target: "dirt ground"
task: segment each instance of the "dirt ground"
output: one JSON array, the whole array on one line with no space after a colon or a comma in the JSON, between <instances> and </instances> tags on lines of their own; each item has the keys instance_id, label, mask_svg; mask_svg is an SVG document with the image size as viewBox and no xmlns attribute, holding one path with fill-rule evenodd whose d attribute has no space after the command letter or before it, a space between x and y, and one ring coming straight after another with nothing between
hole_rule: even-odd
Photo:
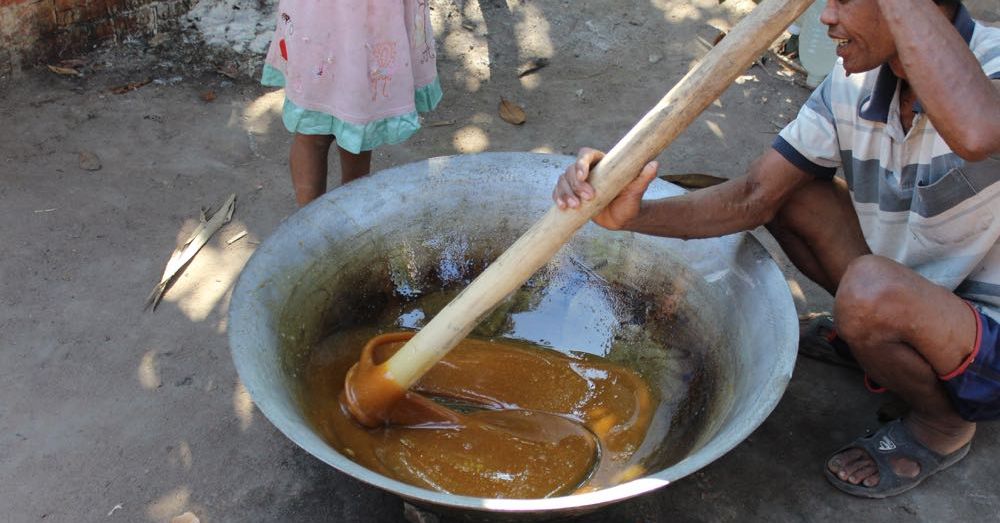
<instances>
[{"instance_id":1,"label":"dirt ground","mask_svg":"<svg viewBox=\"0 0 1000 523\"><path fill-rule=\"evenodd\" d=\"M226 340L226 313L233 284L257 244L296 209L286 167L290 138L280 122L281 95L255 84L259 56L202 48L176 34L150 41L130 41L74 58L82 77L59 76L42 67L0 82L0 119L10 131L0 137L0 241L4 247L0 273L0 521L166 521L190 511L203 521L404 521L403 501L338 472L295 447L258 413L234 371ZM436 156L485 151L530 151L572 154L581 145L609 148L707 51L704 44L754 6L751 1L675 0L572 2L568 0L431 0L445 100L411 141L375 151L376 170ZM997 426L982 425L969 458L909 494L881 502L853 499L830 488L821 474L823 460L833 450L875 425L881 398L865 393L857 373L802 359L777 411L743 444L708 467L660 491L584 516L579 521L700 521L873 519L879 521L995 520L1000 506ZM669 172L738 176L794 115L809 92L773 59L751 68L660 157ZM232 192L238 197L234 219L213 237L170 288L156 312L143 312L143 305L175 245L194 230L200 208L218 206ZM807 282L779 257L800 311L828 310L831 298ZM528 122L518 127L502 121L495 111L501 96L524 106ZM990 23L1000 21L996 0L969 1L973 14ZM519 79L519 68L536 58L548 58L548 66ZM114 89L148 80L146 84L117 95Z\"/></svg>"}]
</instances>

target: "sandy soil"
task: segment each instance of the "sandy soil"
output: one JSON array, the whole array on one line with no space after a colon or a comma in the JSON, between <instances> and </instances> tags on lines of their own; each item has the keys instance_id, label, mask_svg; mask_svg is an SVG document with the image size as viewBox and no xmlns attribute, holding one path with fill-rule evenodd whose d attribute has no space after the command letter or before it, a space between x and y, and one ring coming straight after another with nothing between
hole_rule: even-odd
<instances>
[{"instance_id":1,"label":"sandy soil","mask_svg":"<svg viewBox=\"0 0 1000 523\"><path fill-rule=\"evenodd\" d=\"M252 78L259 55L199 47L191 34L131 42L77 57L82 77L61 76L42 68L0 81L0 118L11 131L0 136L0 212L4 250L0 272L0 521L167 521L189 510L204 521L402 521L402 501L332 470L291 444L257 412L233 369L226 341L226 311L233 283L257 244L295 209L286 163L290 140L279 119L281 95L260 88ZM376 170L434 156L483 151L574 152L581 144L608 148L706 52L704 44L754 6L749 0L571 2L567 0L432 0L445 99L413 140L375 151ZM967 462L913 494L876 504L845 498L828 487L819 471L825 455L872 425L879 400L863 393L857 374L803 360L781 406L753 437L723 459L669 489L584 517L583 521L822 520L841 516L896 520L991 519L998 512L1000 497L992 486L1000 468L989 455L999 439L995 427L984 427ZM669 171L738 176L771 141L808 95L797 78L771 60L749 69L661 158ZM236 215L200 252L166 294L158 310L144 313L143 304L175 245L194 230L200 208L218 206L231 192L238 195ZM784 263L800 311L828 309L829 297L801 278ZM513 127L495 112L501 96L524 106L528 122ZM976 15L995 23L1000 17L995 0L971 2ZM548 66L520 79L517 68L535 58L548 58ZM117 95L114 88L148 80L148 84Z\"/></svg>"}]
</instances>

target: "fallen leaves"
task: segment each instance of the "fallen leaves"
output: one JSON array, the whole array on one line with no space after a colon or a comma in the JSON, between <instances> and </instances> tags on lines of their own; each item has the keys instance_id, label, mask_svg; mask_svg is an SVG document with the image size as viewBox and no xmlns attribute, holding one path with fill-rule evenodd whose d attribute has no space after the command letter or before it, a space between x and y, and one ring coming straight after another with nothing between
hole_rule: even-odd
<instances>
[{"instance_id":1,"label":"fallen leaves","mask_svg":"<svg viewBox=\"0 0 1000 523\"><path fill-rule=\"evenodd\" d=\"M531 74L549 65L549 59L542 57L540 58L535 58L525 63L521 64L518 68L518 77L523 77Z\"/></svg>"},{"instance_id":2,"label":"fallen leaves","mask_svg":"<svg viewBox=\"0 0 1000 523\"><path fill-rule=\"evenodd\" d=\"M145 78L145 79L137 81L130 82L126 84L114 87L109 90L114 94L124 94L129 92L140 88L152 82L152 78Z\"/></svg>"},{"instance_id":3,"label":"fallen leaves","mask_svg":"<svg viewBox=\"0 0 1000 523\"><path fill-rule=\"evenodd\" d=\"M243 231L235 235L226 241L226 245L230 245L241 239L247 235L248 231L244 230Z\"/></svg>"},{"instance_id":4,"label":"fallen leaves","mask_svg":"<svg viewBox=\"0 0 1000 523\"><path fill-rule=\"evenodd\" d=\"M514 125L518 125L523 124L526 120L526 116L522 107L501 97L501 100L498 108L499 116L505 121Z\"/></svg>"},{"instance_id":5,"label":"fallen leaves","mask_svg":"<svg viewBox=\"0 0 1000 523\"><path fill-rule=\"evenodd\" d=\"M238 79L240 75L240 70L238 64L229 63L217 66L216 71L220 74L231 79Z\"/></svg>"},{"instance_id":6,"label":"fallen leaves","mask_svg":"<svg viewBox=\"0 0 1000 523\"><path fill-rule=\"evenodd\" d=\"M186 241L175 249L168 261L160 281L153 289L146 301L145 309L151 308L155 310L169 284L174 278L194 256L222 226L230 221L235 209L236 194L234 192L219 209L209 218L202 214L200 224Z\"/></svg>"},{"instance_id":7,"label":"fallen leaves","mask_svg":"<svg viewBox=\"0 0 1000 523\"><path fill-rule=\"evenodd\" d=\"M209 102L213 102L217 97L216 93L212 90L203 91L199 96L201 100L207 103Z\"/></svg>"},{"instance_id":8,"label":"fallen leaves","mask_svg":"<svg viewBox=\"0 0 1000 523\"><path fill-rule=\"evenodd\" d=\"M423 123L423 126L428 127L438 127L454 125L458 121L454 119L444 120L427 122Z\"/></svg>"},{"instance_id":9,"label":"fallen leaves","mask_svg":"<svg viewBox=\"0 0 1000 523\"><path fill-rule=\"evenodd\" d=\"M52 65L47 65L48 69L54 73L61 75L68 76L72 76L79 77L83 74L75 68L71 67Z\"/></svg>"}]
</instances>

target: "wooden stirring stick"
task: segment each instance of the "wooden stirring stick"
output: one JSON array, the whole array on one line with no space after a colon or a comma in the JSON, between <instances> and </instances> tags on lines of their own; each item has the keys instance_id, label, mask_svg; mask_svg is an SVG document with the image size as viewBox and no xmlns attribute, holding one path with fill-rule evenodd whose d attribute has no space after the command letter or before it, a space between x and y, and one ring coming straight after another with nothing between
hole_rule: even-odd
<instances>
[{"instance_id":1,"label":"wooden stirring stick","mask_svg":"<svg viewBox=\"0 0 1000 523\"><path fill-rule=\"evenodd\" d=\"M644 165L654 158L682 132L709 105L770 46L773 41L811 4L813 0L765 0L743 19L615 145L591 172L589 180L597 195L574 210L561 210L554 206L393 356L383 363L354 367L347 377L345 397L349 410L365 426L377 426L388 422L393 405L406 394L406 390L456 345L500 302L520 286L553 256L573 234L611 201L637 174Z\"/></svg>"}]
</instances>

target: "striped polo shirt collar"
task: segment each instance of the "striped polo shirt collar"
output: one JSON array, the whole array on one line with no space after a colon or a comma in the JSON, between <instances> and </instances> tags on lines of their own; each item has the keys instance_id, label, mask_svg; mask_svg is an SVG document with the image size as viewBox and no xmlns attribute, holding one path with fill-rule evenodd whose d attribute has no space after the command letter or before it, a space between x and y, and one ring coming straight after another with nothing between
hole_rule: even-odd
<instances>
[{"instance_id":1,"label":"striped polo shirt collar","mask_svg":"<svg viewBox=\"0 0 1000 523\"><path fill-rule=\"evenodd\" d=\"M895 95L899 79L892 71L888 64L883 64L880 68L871 95L860 106L858 114L861 118L871 121L887 123L891 103ZM968 45L970 43L975 27L975 23L970 14L963 4L959 4L954 18L953 24ZM923 112L919 100L914 102L914 111L918 113Z\"/></svg>"}]
</instances>

